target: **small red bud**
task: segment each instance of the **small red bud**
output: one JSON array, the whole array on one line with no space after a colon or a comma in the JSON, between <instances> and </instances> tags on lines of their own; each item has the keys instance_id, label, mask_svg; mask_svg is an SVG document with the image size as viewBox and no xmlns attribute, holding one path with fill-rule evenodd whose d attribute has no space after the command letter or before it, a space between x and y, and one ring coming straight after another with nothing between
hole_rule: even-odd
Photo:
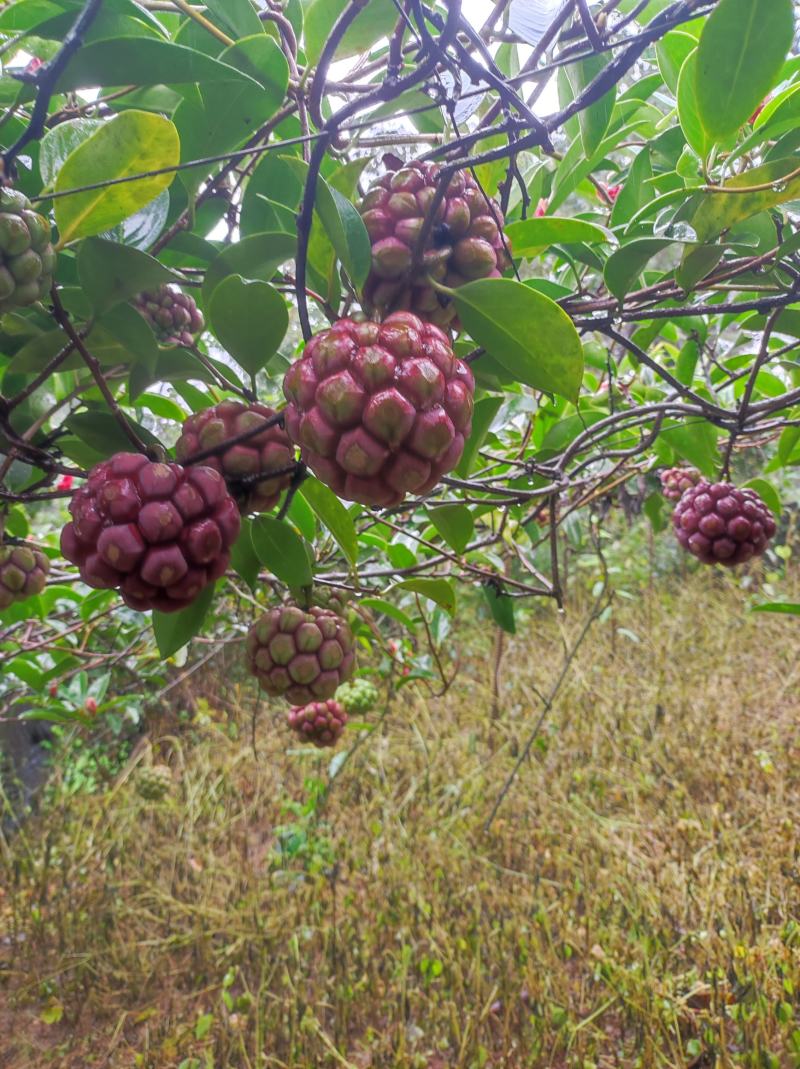
<instances>
[{"instance_id":1,"label":"small red bud","mask_svg":"<svg viewBox=\"0 0 800 1069\"><path fill-rule=\"evenodd\" d=\"M549 206L549 202L548 198L540 198L538 202L534 213L534 217L539 218L544 217L547 213Z\"/></svg>"},{"instance_id":2,"label":"small red bud","mask_svg":"<svg viewBox=\"0 0 800 1069\"><path fill-rule=\"evenodd\" d=\"M94 698L88 697L85 701L84 706L84 710L87 714L94 715L97 711L97 703Z\"/></svg>"},{"instance_id":3,"label":"small red bud","mask_svg":"<svg viewBox=\"0 0 800 1069\"><path fill-rule=\"evenodd\" d=\"M58 687L56 683L52 683L49 687L49 693L50 697L56 697L57 693Z\"/></svg>"}]
</instances>

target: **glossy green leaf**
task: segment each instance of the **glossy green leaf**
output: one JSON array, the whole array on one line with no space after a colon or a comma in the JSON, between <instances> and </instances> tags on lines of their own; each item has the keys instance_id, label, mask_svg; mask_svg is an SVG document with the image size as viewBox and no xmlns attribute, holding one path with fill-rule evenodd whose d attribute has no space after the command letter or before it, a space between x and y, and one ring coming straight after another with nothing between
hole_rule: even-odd
<instances>
[{"instance_id":1,"label":"glossy green leaf","mask_svg":"<svg viewBox=\"0 0 800 1069\"><path fill-rule=\"evenodd\" d=\"M237 43L223 52L220 59L251 76L236 83L202 83L196 91L187 95L175 112L174 119L181 138L181 162L218 154L241 145L252 136L253 132L277 111L285 96L289 73L287 61L276 41L261 32ZM194 192L207 173L207 166L181 171L181 179L189 192Z\"/></svg>"},{"instance_id":2,"label":"glossy green leaf","mask_svg":"<svg viewBox=\"0 0 800 1069\"><path fill-rule=\"evenodd\" d=\"M260 561L254 548L252 536L252 521L246 517L242 518L240 535L231 550L230 559L231 566L254 592L257 586L260 567Z\"/></svg>"},{"instance_id":3,"label":"glossy green leaf","mask_svg":"<svg viewBox=\"0 0 800 1069\"><path fill-rule=\"evenodd\" d=\"M758 494L776 518L780 518L783 512L780 496L774 486L769 482L762 478L753 478L744 483L744 486L753 490Z\"/></svg>"},{"instance_id":4,"label":"glossy green leaf","mask_svg":"<svg viewBox=\"0 0 800 1069\"><path fill-rule=\"evenodd\" d=\"M294 257L296 249L296 235L278 231L255 234L225 248L210 265L206 274L202 291L204 300L209 301L215 287L225 278L230 275L239 275L247 279L258 279L269 281L279 266Z\"/></svg>"},{"instance_id":5,"label":"glossy green leaf","mask_svg":"<svg viewBox=\"0 0 800 1069\"><path fill-rule=\"evenodd\" d=\"M672 245L673 241L667 238L643 237L631 241L623 245L610 256L605 265L603 275L608 288L620 301L632 289L647 264L653 256Z\"/></svg>"},{"instance_id":6,"label":"glossy green leaf","mask_svg":"<svg viewBox=\"0 0 800 1069\"><path fill-rule=\"evenodd\" d=\"M178 162L180 150L177 132L173 124L163 116L132 110L120 114L97 130L68 156L58 173L55 185L56 192L172 166ZM107 230L136 212L169 186L174 176L170 173L63 196L55 200L55 216L62 244Z\"/></svg>"},{"instance_id":7,"label":"glossy green leaf","mask_svg":"<svg viewBox=\"0 0 800 1069\"><path fill-rule=\"evenodd\" d=\"M516 634L515 607L514 599L503 593L495 583L488 582L481 587L493 619L502 630L510 634Z\"/></svg>"},{"instance_id":8,"label":"glossy green leaf","mask_svg":"<svg viewBox=\"0 0 800 1069\"><path fill-rule=\"evenodd\" d=\"M661 431L661 437L683 458L699 469L705 476L714 477L717 473L721 461L717 445L717 431L711 424L703 420L696 420L685 424L666 427Z\"/></svg>"},{"instance_id":9,"label":"glossy green leaf","mask_svg":"<svg viewBox=\"0 0 800 1069\"><path fill-rule=\"evenodd\" d=\"M614 242L614 238L610 231L593 223L579 219L551 216L544 216L511 223L505 229L514 255L528 258L536 256L553 245L583 242L594 244Z\"/></svg>"},{"instance_id":10,"label":"glossy green leaf","mask_svg":"<svg viewBox=\"0 0 800 1069\"><path fill-rule=\"evenodd\" d=\"M610 123L616 97L616 85L599 99L581 110L578 115L584 153L586 157L591 157L603 140ZM575 98L601 74L608 65L609 59L608 55L595 55L569 65L566 72Z\"/></svg>"},{"instance_id":11,"label":"glossy green leaf","mask_svg":"<svg viewBox=\"0 0 800 1069\"><path fill-rule=\"evenodd\" d=\"M439 534L456 553L463 553L472 538L474 530L474 522L472 514L466 505L451 504L426 509L431 521Z\"/></svg>"},{"instance_id":12,"label":"glossy green leaf","mask_svg":"<svg viewBox=\"0 0 800 1069\"><path fill-rule=\"evenodd\" d=\"M464 478L470 473L478 453L484 442L494 419L501 407L504 399L499 396L488 396L479 399L474 405L471 433L465 445L461 460L456 468L456 472L460 477Z\"/></svg>"},{"instance_id":13,"label":"glossy green leaf","mask_svg":"<svg viewBox=\"0 0 800 1069\"><path fill-rule=\"evenodd\" d=\"M352 516L336 495L325 485L313 477L307 477L300 486L300 492L309 504L318 518L330 532L352 565L356 564L358 553L358 540Z\"/></svg>"},{"instance_id":14,"label":"glossy green leaf","mask_svg":"<svg viewBox=\"0 0 800 1069\"><path fill-rule=\"evenodd\" d=\"M466 284L455 292L454 299L462 324L471 337L520 382L536 389L555 393L572 400L577 399L583 375L583 351L579 336L569 316L554 302L540 293L514 280L506 279L485 279Z\"/></svg>"},{"instance_id":15,"label":"glossy green leaf","mask_svg":"<svg viewBox=\"0 0 800 1069\"><path fill-rule=\"evenodd\" d=\"M397 21L397 10L391 0L368 0L362 10L348 28L336 52L337 60L364 52L380 38L389 34ZM306 55L310 64L316 64L338 18L347 7L347 0L315 0L306 10L305 21Z\"/></svg>"},{"instance_id":16,"label":"glossy green leaf","mask_svg":"<svg viewBox=\"0 0 800 1069\"><path fill-rule=\"evenodd\" d=\"M248 75L199 51L176 44L147 37L116 37L91 43L81 48L72 59L57 83L56 91L60 93L74 90L108 86L132 85L141 86L169 84L228 82L253 81Z\"/></svg>"},{"instance_id":17,"label":"glossy green leaf","mask_svg":"<svg viewBox=\"0 0 800 1069\"><path fill-rule=\"evenodd\" d=\"M656 45L656 53L658 66L665 83L674 95L676 95L680 73L683 65L688 57L697 47L697 39L690 34L679 28L668 32Z\"/></svg>"},{"instance_id":18,"label":"glossy green leaf","mask_svg":"<svg viewBox=\"0 0 800 1069\"><path fill-rule=\"evenodd\" d=\"M81 244L77 258L78 272L81 284L96 313L101 314L114 305L148 289L157 287L160 283L177 281L179 277L154 258L136 249L100 238L89 238Z\"/></svg>"},{"instance_id":19,"label":"glossy green leaf","mask_svg":"<svg viewBox=\"0 0 800 1069\"><path fill-rule=\"evenodd\" d=\"M371 263L371 243L365 226L360 214L354 206L341 192L324 182L320 182L316 196L316 208L325 231L338 257L354 285L358 287L362 286L367 277Z\"/></svg>"},{"instance_id":20,"label":"glossy green leaf","mask_svg":"<svg viewBox=\"0 0 800 1069\"><path fill-rule=\"evenodd\" d=\"M46 131L40 143L39 160L39 168L43 184L47 187L54 182L61 167L71 153L101 127L107 125L103 119L82 118L69 119Z\"/></svg>"},{"instance_id":21,"label":"glossy green leaf","mask_svg":"<svg viewBox=\"0 0 800 1069\"><path fill-rule=\"evenodd\" d=\"M415 624L411 617L404 612L391 602L379 598L369 597L359 599L359 606L370 610L375 613L385 615L399 623L407 629L410 633L415 633Z\"/></svg>"},{"instance_id":22,"label":"glossy green leaf","mask_svg":"<svg viewBox=\"0 0 800 1069\"><path fill-rule=\"evenodd\" d=\"M110 412L94 409L90 411L74 413L65 422L66 428L93 449L107 456L115 452L130 452L132 448L131 442L114 416ZM138 436L148 445L161 445L153 434L129 418L127 423L134 428Z\"/></svg>"},{"instance_id":23,"label":"glossy green leaf","mask_svg":"<svg viewBox=\"0 0 800 1069\"><path fill-rule=\"evenodd\" d=\"M764 612L800 616L800 603L778 602L770 602L754 606L751 611L756 612Z\"/></svg>"},{"instance_id":24,"label":"glossy green leaf","mask_svg":"<svg viewBox=\"0 0 800 1069\"><path fill-rule=\"evenodd\" d=\"M152 614L152 624L157 646L162 657L166 658L173 655L199 633L205 621L214 596L215 583L207 585L190 605L183 609L173 613L164 613L154 610Z\"/></svg>"},{"instance_id":25,"label":"glossy green leaf","mask_svg":"<svg viewBox=\"0 0 800 1069\"><path fill-rule=\"evenodd\" d=\"M754 192L738 193L715 192L703 194L698 208L691 221L699 240L708 241L740 222L757 214L800 197L800 174L794 174L800 167L800 157L796 156L770 162L742 172L724 183L726 189L752 189L757 186Z\"/></svg>"},{"instance_id":26,"label":"glossy green leaf","mask_svg":"<svg viewBox=\"0 0 800 1069\"><path fill-rule=\"evenodd\" d=\"M693 339L689 339L682 347L676 363L675 376L681 383L688 386L692 384L697 363L699 359L700 349L697 341Z\"/></svg>"},{"instance_id":27,"label":"glossy green leaf","mask_svg":"<svg viewBox=\"0 0 800 1069\"><path fill-rule=\"evenodd\" d=\"M252 522L252 538L256 554L263 565L269 569L281 582L294 587L308 587L313 581L313 574L305 541L296 532L292 526L271 516L260 515Z\"/></svg>"},{"instance_id":28,"label":"glossy green leaf","mask_svg":"<svg viewBox=\"0 0 800 1069\"><path fill-rule=\"evenodd\" d=\"M792 0L721 0L703 27L698 48L696 75L696 99L699 118L711 137L718 140L735 133L746 121L774 84L792 44L794 29L794 6Z\"/></svg>"},{"instance_id":29,"label":"glossy green leaf","mask_svg":"<svg viewBox=\"0 0 800 1069\"><path fill-rule=\"evenodd\" d=\"M287 305L281 294L266 282L258 280L245 280L239 275L231 275L223 280L213 291L208 307L211 324L216 337L247 373L255 374L264 368L277 351L288 329L289 317Z\"/></svg>"},{"instance_id":30,"label":"glossy green leaf","mask_svg":"<svg viewBox=\"0 0 800 1069\"><path fill-rule=\"evenodd\" d=\"M696 93L697 51L692 51L682 66L678 82L677 95L678 116L684 135L688 143L701 159L706 159L715 141L700 121Z\"/></svg>"},{"instance_id":31,"label":"glossy green leaf","mask_svg":"<svg viewBox=\"0 0 800 1069\"><path fill-rule=\"evenodd\" d=\"M425 597L434 602L450 614L454 614L456 607L456 596L454 587L448 580L437 578L413 578L396 583L393 589L406 590L413 592Z\"/></svg>"},{"instance_id":32,"label":"glossy green leaf","mask_svg":"<svg viewBox=\"0 0 800 1069\"><path fill-rule=\"evenodd\" d=\"M206 6L213 15L217 16L227 29L237 38L242 38L264 32L264 27L251 0L206 0Z\"/></svg>"}]
</instances>

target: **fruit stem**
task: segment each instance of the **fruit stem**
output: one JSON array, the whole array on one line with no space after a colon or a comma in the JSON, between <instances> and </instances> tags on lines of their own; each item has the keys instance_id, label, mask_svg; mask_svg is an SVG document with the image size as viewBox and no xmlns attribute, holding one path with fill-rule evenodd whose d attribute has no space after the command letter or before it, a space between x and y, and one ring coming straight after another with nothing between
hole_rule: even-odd
<instances>
[{"instance_id":1,"label":"fruit stem","mask_svg":"<svg viewBox=\"0 0 800 1069\"><path fill-rule=\"evenodd\" d=\"M456 297L456 292L453 288L445 286L445 285L435 279L429 274L426 278L427 283L435 290L451 298Z\"/></svg>"}]
</instances>

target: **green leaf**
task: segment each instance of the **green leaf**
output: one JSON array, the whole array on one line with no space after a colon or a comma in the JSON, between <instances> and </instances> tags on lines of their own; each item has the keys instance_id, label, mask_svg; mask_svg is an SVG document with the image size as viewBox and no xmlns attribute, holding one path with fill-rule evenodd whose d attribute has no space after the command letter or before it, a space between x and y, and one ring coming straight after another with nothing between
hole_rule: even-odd
<instances>
[{"instance_id":1,"label":"green leaf","mask_svg":"<svg viewBox=\"0 0 800 1069\"><path fill-rule=\"evenodd\" d=\"M695 37L681 29L675 29L666 34L656 45L656 53L658 66L665 83L676 96L680 72L687 58L697 47L697 41Z\"/></svg>"},{"instance_id":2,"label":"green leaf","mask_svg":"<svg viewBox=\"0 0 800 1069\"><path fill-rule=\"evenodd\" d=\"M695 371L699 357L700 351L697 341L693 339L689 339L684 345L680 352L676 363L675 376L683 385L691 386L693 380Z\"/></svg>"},{"instance_id":3,"label":"green leaf","mask_svg":"<svg viewBox=\"0 0 800 1069\"><path fill-rule=\"evenodd\" d=\"M696 77L696 101L700 120L712 138L719 140L736 133L773 86L792 43L794 31L793 0L722 0L704 24L698 47Z\"/></svg>"},{"instance_id":4,"label":"green leaf","mask_svg":"<svg viewBox=\"0 0 800 1069\"><path fill-rule=\"evenodd\" d=\"M80 412L69 416L65 423L66 428L94 450L106 456L116 452L130 452L132 448L131 442L115 418L111 413L97 409L86 412ZM147 446L160 444L153 434L129 418L128 422Z\"/></svg>"},{"instance_id":5,"label":"green leaf","mask_svg":"<svg viewBox=\"0 0 800 1069\"><path fill-rule=\"evenodd\" d=\"M357 560L358 552L357 536L354 523L349 511L328 487L313 477L307 477L300 486L300 492L307 501L319 519L330 532L350 562L355 565Z\"/></svg>"},{"instance_id":6,"label":"green leaf","mask_svg":"<svg viewBox=\"0 0 800 1069\"><path fill-rule=\"evenodd\" d=\"M288 328L289 320L287 305L280 293L265 281L247 281L239 275L230 275L214 289L209 305L209 313L212 327L217 338L224 347L249 374L255 374L266 366L279 347Z\"/></svg>"},{"instance_id":7,"label":"green leaf","mask_svg":"<svg viewBox=\"0 0 800 1069\"><path fill-rule=\"evenodd\" d=\"M776 518L780 518L783 512L780 496L774 486L766 480L762 478L753 478L746 482L744 486L753 490L758 494Z\"/></svg>"},{"instance_id":8,"label":"green leaf","mask_svg":"<svg viewBox=\"0 0 800 1069\"><path fill-rule=\"evenodd\" d=\"M145 251L150 247L163 229L169 214L170 199L168 190L164 190L141 209L114 227L102 232L100 236L109 240Z\"/></svg>"},{"instance_id":9,"label":"green leaf","mask_svg":"<svg viewBox=\"0 0 800 1069\"><path fill-rule=\"evenodd\" d=\"M456 610L456 597L454 588L449 581L439 578L413 578L396 583L392 589L408 590L421 595L433 601L452 616Z\"/></svg>"},{"instance_id":10,"label":"green leaf","mask_svg":"<svg viewBox=\"0 0 800 1069\"><path fill-rule=\"evenodd\" d=\"M472 468L476 457L485 440L492 423L503 403L503 398L498 396L488 396L480 399L475 403L473 413L471 434L467 440L462 457L456 469L457 474L464 479Z\"/></svg>"},{"instance_id":11,"label":"green leaf","mask_svg":"<svg viewBox=\"0 0 800 1069\"><path fill-rule=\"evenodd\" d=\"M705 475L712 477L716 474L720 459L717 444L717 432L711 424L705 421L699 421L669 426L661 431L661 436L683 459L687 460L696 467Z\"/></svg>"},{"instance_id":12,"label":"green leaf","mask_svg":"<svg viewBox=\"0 0 800 1069\"><path fill-rule=\"evenodd\" d=\"M472 338L519 381L536 389L555 393L572 400L577 400L583 374L583 351L579 336L569 316L554 302L542 294L512 279L485 279L467 283L456 290L453 298L463 325Z\"/></svg>"},{"instance_id":13,"label":"green leaf","mask_svg":"<svg viewBox=\"0 0 800 1069\"><path fill-rule=\"evenodd\" d=\"M260 567L260 562L255 550L252 539L252 522L248 517L243 517L239 537L232 547L230 557L231 566L253 591L256 589Z\"/></svg>"},{"instance_id":14,"label":"green leaf","mask_svg":"<svg viewBox=\"0 0 800 1069\"><path fill-rule=\"evenodd\" d=\"M277 231L254 234L227 247L214 259L207 270L202 290L204 300L209 301L215 287L228 275L240 275L244 278L269 281L279 266L289 260L293 259L296 251L296 235Z\"/></svg>"},{"instance_id":15,"label":"green leaf","mask_svg":"<svg viewBox=\"0 0 800 1069\"><path fill-rule=\"evenodd\" d=\"M609 257L605 265L603 273L606 286L621 301L637 281L649 260L659 252L672 245L674 240L667 238L643 237L631 241L622 246Z\"/></svg>"},{"instance_id":16,"label":"green leaf","mask_svg":"<svg viewBox=\"0 0 800 1069\"><path fill-rule=\"evenodd\" d=\"M187 607L174 613L164 613L152 610L152 625L159 652L163 658L170 657L189 642L201 630L214 596L215 583L210 583L204 588L196 599Z\"/></svg>"},{"instance_id":17,"label":"green leaf","mask_svg":"<svg viewBox=\"0 0 800 1069\"><path fill-rule=\"evenodd\" d=\"M764 612L784 614L800 616L800 603L776 602L771 602L754 606L750 611L757 612Z\"/></svg>"},{"instance_id":18,"label":"green leaf","mask_svg":"<svg viewBox=\"0 0 800 1069\"><path fill-rule=\"evenodd\" d=\"M664 515L665 507L665 500L660 492L652 492L645 500L643 504L643 510L649 521L654 532L658 533L667 528L667 520Z\"/></svg>"},{"instance_id":19,"label":"green leaf","mask_svg":"<svg viewBox=\"0 0 800 1069\"><path fill-rule=\"evenodd\" d=\"M282 582L293 587L309 586L313 580L313 574L306 543L290 525L271 516L262 515L253 520L252 530L253 544L259 560Z\"/></svg>"},{"instance_id":20,"label":"green leaf","mask_svg":"<svg viewBox=\"0 0 800 1069\"><path fill-rule=\"evenodd\" d=\"M544 216L511 223L505 229L514 255L527 258L536 256L553 245L583 242L591 244L614 242L614 238L610 231L593 223L578 219L549 216Z\"/></svg>"},{"instance_id":21,"label":"green leaf","mask_svg":"<svg viewBox=\"0 0 800 1069\"><path fill-rule=\"evenodd\" d=\"M512 634L516 634L515 611L514 599L501 592L496 583L488 582L483 585L482 590L494 620L503 631Z\"/></svg>"},{"instance_id":22,"label":"green leaf","mask_svg":"<svg viewBox=\"0 0 800 1069\"><path fill-rule=\"evenodd\" d=\"M708 241L745 219L786 202L800 198L800 175L789 178L800 166L800 157L790 157L767 163L740 173L724 184L726 189L749 189L755 186L766 187L755 192L732 194L722 192L704 193L691 222L700 241Z\"/></svg>"},{"instance_id":23,"label":"green leaf","mask_svg":"<svg viewBox=\"0 0 800 1069\"><path fill-rule=\"evenodd\" d=\"M320 181L316 195L316 208L325 231L339 259L356 287L361 287L367 278L371 263L371 243L365 226L360 214L351 202L341 193L324 181Z\"/></svg>"},{"instance_id":24,"label":"green leaf","mask_svg":"<svg viewBox=\"0 0 800 1069\"><path fill-rule=\"evenodd\" d=\"M176 85L191 83L237 82L253 80L250 76L201 52L176 44L147 37L135 36L98 41L83 46L72 59L57 83L56 92L61 93L81 89L125 85L148 86L163 84Z\"/></svg>"},{"instance_id":25,"label":"green leaf","mask_svg":"<svg viewBox=\"0 0 800 1069\"><path fill-rule=\"evenodd\" d=\"M106 120L86 118L77 118L60 123L45 133L40 143L39 160L39 168L43 183L47 187L53 183L63 163L74 150L100 128L106 125Z\"/></svg>"},{"instance_id":26,"label":"green leaf","mask_svg":"<svg viewBox=\"0 0 800 1069\"><path fill-rule=\"evenodd\" d=\"M616 85L601 98L580 111L578 116L584 153L587 158L592 156L603 140L610 123L616 97ZM609 58L604 55L595 55L572 64L567 69L567 75L575 98L608 66Z\"/></svg>"},{"instance_id":27,"label":"green leaf","mask_svg":"<svg viewBox=\"0 0 800 1069\"><path fill-rule=\"evenodd\" d=\"M264 32L264 26L250 0L206 0L206 7L224 23L235 37L242 38Z\"/></svg>"},{"instance_id":28,"label":"green leaf","mask_svg":"<svg viewBox=\"0 0 800 1069\"><path fill-rule=\"evenodd\" d=\"M367 597L359 599L359 606L387 616L399 623L413 633L415 632L416 628L415 624L411 617L406 614L394 604L383 599L371 597Z\"/></svg>"},{"instance_id":29,"label":"green leaf","mask_svg":"<svg viewBox=\"0 0 800 1069\"><path fill-rule=\"evenodd\" d=\"M464 552L472 537L474 530L474 522L472 514L465 505L454 504L428 508L427 512L435 528L450 547L460 554Z\"/></svg>"},{"instance_id":30,"label":"green leaf","mask_svg":"<svg viewBox=\"0 0 800 1069\"><path fill-rule=\"evenodd\" d=\"M678 82L677 95L678 114L681 127L688 143L701 159L705 159L711 151L714 141L700 121L696 96L696 81L697 51L695 50L687 58L682 67Z\"/></svg>"},{"instance_id":31,"label":"green leaf","mask_svg":"<svg viewBox=\"0 0 800 1069\"><path fill-rule=\"evenodd\" d=\"M275 113L284 99L289 77L288 63L276 41L261 32L226 49L221 58L227 63L247 73L250 77L235 84L228 83L202 84L199 90L187 95L175 112L174 119L181 138L182 163L233 149L251 137L254 131ZM207 165L181 171L181 180L191 195L207 174Z\"/></svg>"},{"instance_id":32,"label":"green leaf","mask_svg":"<svg viewBox=\"0 0 800 1069\"><path fill-rule=\"evenodd\" d=\"M177 164L181 153L176 128L167 118L146 112L131 110L120 114L97 130L68 156L58 174L55 189L60 192L107 180L116 179ZM139 210L170 185L174 175L166 174L59 197L55 202L55 216L62 244L107 230Z\"/></svg>"},{"instance_id":33,"label":"green leaf","mask_svg":"<svg viewBox=\"0 0 800 1069\"><path fill-rule=\"evenodd\" d=\"M142 291L157 286L161 283L179 280L179 277L154 258L140 251L118 243L98 238L89 238L81 244L77 258L77 265L80 282L96 313L101 314L108 309Z\"/></svg>"},{"instance_id":34,"label":"green leaf","mask_svg":"<svg viewBox=\"0 0 800 1069\"><path fill-rule=\"evenodd\" d=\"M390 33L398 19L397 10L391 0L368 0L345 34L336 52L337 59L342 59L367 51L376 41ZM346 0L315 0L306 11L305 22L306 56L309 64L316 64L338 18L348 5Z\"/></svg>"}]
</instances>

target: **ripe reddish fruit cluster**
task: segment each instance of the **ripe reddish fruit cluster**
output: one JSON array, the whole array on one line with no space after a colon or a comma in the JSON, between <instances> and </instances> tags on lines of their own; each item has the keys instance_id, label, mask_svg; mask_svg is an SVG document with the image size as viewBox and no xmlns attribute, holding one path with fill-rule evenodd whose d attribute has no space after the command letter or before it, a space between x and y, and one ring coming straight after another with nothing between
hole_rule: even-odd
<instances>
[{"instance_id":1,"label":"ripe reddish fruit cluster","mask_svg":"<svg viewBox=\"0 0 800 1069\"><path fill-rule=\"evenodd\" d=\"M175 447L177 460L182 463L196 455L266 424L264 430L230 446L222 452L203 459L202 463L222 474L229 490L244 514L269 511L277 502L281 492L290 484L293 461L293 446L284 430L275 423L275 410L258 403L245 404L236 401L226 401L188 417ZM267 477L274 472L279 473L272 478Z\"/></svg>"},{"instance_id":2,"label":"ripe reddish fruit cluster","mask_svg":"<svg viewBox=\"0 0 800 1069\"><path fill-rule=\"evenodd\" d=\"M372 244L372 267L363 291L367 307L382 313L400 309L407 309L442 327L455 325L456 312L451 300L430 285L430 277L451 289L480 278L498 277L510 263L507 240L503 233L504 220L499 205L485 195L470 172L460 171L452 175L443 197L439 200L422 246L419 269L413 270L418 241L434 204L441 170L436 163L415 161L381 177L366 195L360 210Z\"/></svg>"},{"instance_id":3,"label":"ripe reddish fruit cluster","mask_svg":"<svg viewBox=\"0 0 800 1069\"><path fill-rule=\"evenodd\" d=\"M728 483L711 484L702 479L698 484L685 491L673 513L673 523L678 540L683 547L704 563L734 566L763 554L777 527L772 514L757 493L750 489L740 489Z\"/></svg>"},{"instance_id":4,"label":"ripe reddish fruit cluster","mask_svg":"<svg viewBox=\"0 0 800 1069\"><path fill-rule=\"evenodd\" d=\"M669 500L678 501L684 492L697 484L702 478L701 473L693 467L678 467L663 470L659 474L663 496Z\"/></svg>"},{"instance_id":5,"label":"ripe reddish fruit cluster","mask_svg":"<svg viewBox=\"0 0 800 1069\"><path fill-rule=\"evenodd\" d=\"M204 329L204 319L193 298L173 284L164 284L153 290L140 293L135 299L134 304L149 323L161 343L165 345L192 346L196 335Z\"/></svg>"},{"instance_id":6,"label":"ripe reddish fruit cluster","mask_svg":"<svg viewBox=\"0 0 800 1069\"><path fill-rule=\"evenodd\" d=\"M76 492L69 507L73 519L62 530L61 547L64 556L79 567L82 580L94 588L119 588L125 603L137 610L176 611L189 605L206 585L223 575L228 566L230 549L239 534L240 514L219 473L201 465L186 469L177 464L153 463L140 454L120 453L92 468L85 485Z\"/></svg>"},{"instance_id":7,"label":"ripe reddish fruit cluster","mask_svg":"<svg viewBox=\"0 0 800 1069\"><path fill-rule=\"evenodd\" d=\"M12 604L38 594L44 589L50 566L48 557L41 551L30 546L21 545L0 546L0 609L6 609Z\"/></svg>"},{"instance_id":8,"label":"ripe reddish fruit cluster","mask_svg":"<svg viewBox=\"0 0 800 1069\"><path fill-rule=\"evenodd\" d=\"M312 743L319 748L333 746L344 731L348 718L346 710L340 702L330 699L325 701L312 702L304 706L292 708L288 715L288 723L291 729L303 739Z\"/></svg>"},{"instance_id":9,"label":"ripe reddish fruit cluster","mask_svg":"<svg viewBox=\"0 0 800 1069\"><path fill-rule=\"evenodd\" d=\"M380 324L343 319L313 337L284 378L284 393L288 401L284 419L289 436L301 447L302 457L315 474L341 497L372 506L396 506L407 493L425 494L459 462L471 425L475 381L467 364L455 357L444 332L406 311L390 315Z\"/></svg>"},{"instance_id":10,"label":"ripe reddish fruit cluster","mask_svg":"<svg viewBox=\"0 0 800 1069\"><path fill-rule=\"evenodd\" d=\"M296 605L272 608L265 613L249 631L246 643L247 656L250 669L262 688L271 696L284 696L295 705L331 698L339 685L349 679L354 669L355 658L352 633L346 622L334 612L316 607L305 610Z\"/></svg>"}]
</instances>

